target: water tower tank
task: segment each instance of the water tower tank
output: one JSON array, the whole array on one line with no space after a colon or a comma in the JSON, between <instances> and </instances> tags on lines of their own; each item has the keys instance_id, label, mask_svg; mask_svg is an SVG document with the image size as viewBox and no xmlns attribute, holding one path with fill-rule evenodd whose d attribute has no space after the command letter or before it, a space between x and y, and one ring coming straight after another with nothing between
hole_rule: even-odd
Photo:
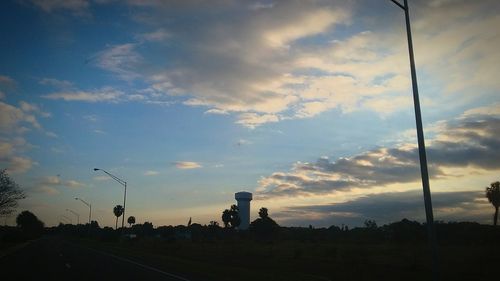
<instances>
[{"instance_id":1,"label":"water tower tank","mask_svg":"<svg viewBox=\"0 0 500 281\"><path fill-rule=\"evenodd\" d=\"M239 192L235 193L235 198L237 201L237 205L239 209L239 213L241 221L240 225L238 228L242 230L244 230L248 229L250 222L250 202L252 199L252 194L253 193L241 191L243 192Z\"/></svg>"}]
</instances>

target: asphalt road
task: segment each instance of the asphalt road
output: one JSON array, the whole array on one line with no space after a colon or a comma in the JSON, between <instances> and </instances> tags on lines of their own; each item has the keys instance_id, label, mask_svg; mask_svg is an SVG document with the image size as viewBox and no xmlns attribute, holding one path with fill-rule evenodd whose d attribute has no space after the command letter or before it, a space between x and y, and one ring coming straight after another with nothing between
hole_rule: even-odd
<instances>
[{"instance_id":1,"label":"asphalt road","mask_svg":"<svg viewBox=\"0 0 500 281\"><path fill-rule=\"evenodd\" d=\"M38 240L30 242L25 246L0 258L0 280L45 280L104 280L108 281L113 280L132 280L137 281L148 280L179 281L190 281L180 276L162 271L144 264L121 257L77 245L55 238L42 238Z\"/></svg>"}]
</instances>

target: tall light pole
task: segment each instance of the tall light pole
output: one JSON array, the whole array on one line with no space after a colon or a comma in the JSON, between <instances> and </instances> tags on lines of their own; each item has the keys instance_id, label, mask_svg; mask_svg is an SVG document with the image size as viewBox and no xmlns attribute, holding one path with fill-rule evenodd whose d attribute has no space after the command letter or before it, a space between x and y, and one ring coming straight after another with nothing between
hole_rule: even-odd
<instances>
[{"instance_id":1,"label":"tall light pole","mask_svg":"<svg viewBox=\"0 0 500 281\"><path fill-rule=\"evenodd\" d=\"M94 171L101 171L105 173L119 183L124 186L124 198L122 220L122 231L123 233L124 225L125 211L126 211L125 207L126 201L126 191L127 185L126 181L123 180L117 177L102 169L96 168L94 168Z\"/></svg>"},{"instance_id":2,"label":"tall light pole","mask_svg":"<svg viewBox=\"0 0 500 281\"><path fill-rule=\"evenodd\" d=\"M423 192L426 216L427 230L431 249L432 261L433 279L438 281L438 259L437 242L434 225L433 210L430 189L429 179L426 155L425 143L422 122L419 98L418 89L413 50L410 22L408 1L404 0L404 5L395 0L390 0L395 4L405 11L405 16L407 36L411 73L416 124L419 153L421 175L423 188Z\"/></svg>"},{"instance_id":3,"label":"tall light pole","mask_svg":"<svg viewBox=\"0 0 500 281\"><path fill-rule=\"evenodd\" d=\"M80 218L79 214L74 211L70 209L66 209L66 211L68 211L74 214L77 218L77 225L79 225L79 216Z\"/></svg>"},{"instance_id":4,"label":"tall light pole","mask_svg":"<svg viewBox=\"0 0 500 281\"><path fill-rule=\"evenodd\" d=\"M92 208L91 204L87 202L80 198L76 197L75 196L75 200L79 200L80 201L89 207L89 226L91 223L91 218Z\"/></svg>"}]
</instances>

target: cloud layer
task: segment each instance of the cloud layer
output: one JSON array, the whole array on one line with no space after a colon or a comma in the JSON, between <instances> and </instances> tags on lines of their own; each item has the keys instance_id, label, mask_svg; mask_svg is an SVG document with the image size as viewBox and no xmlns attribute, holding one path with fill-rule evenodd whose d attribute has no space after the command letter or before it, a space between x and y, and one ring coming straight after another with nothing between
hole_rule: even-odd
<instances>
[{"instance_id":1,"label":"cloud layer","mask_svg":"<svg viewBox=\"0 0 500 281\"><path fill-rule=\"evenodd\" d=\"M221 114L232 114L238 124L250 128L291 119L310 118L332 109L350 112L357 110L371 110L385 117L411 106L409 71L402 13L399 18L379 16L398 8L390 3L368 12L362 3L339 1L280 1L247 3L236 1L212 1L206 4L195 1L130 1L119 3L133 8L131 17L143 31L132 36L130 40L122 42L109 42L103 49L92 56L93 65L134 86L121 90L115 85L91 90L61 91L45 95L46 98L70 101L105 102L129 101L168 105L174 103L206 108L206 113ZM444 102L461 103L473 97L466 90L483 89L473 94L492 98L491 90L499 87L495 70L500 58L494 47L500 44L500 31L494 27L500 25L500 18L493 11L500 7L497 1L434 1L412 2L413 26L417 63L428 84L450 95L438 97ZM46 12L66 10L76 13L89 13L91 5L119 5L113 1L33 1L34 5ZM150 53L162 54L153 57Z\"/></svg>"},{"instance_id":2,"label":"cloud layer","mask_svg":"<svg viewBox=\"0 0 500 281\"><path fill-rule=\"evenodd\" d=\"M393 148L381 148L373 149L352 157L338 159L332 163L327 157L320 158L314 163L307 163L297 162L290 172L277 172L261 179L258 191L263 197L326 194L338 191L347 191L353 188L368 188L398 183L407 183L420 181L418 148L411 144L403 144ZM470 167L486 170L500 170L500 141L497 136L500 129L499 105L488 108L467 112L459 118L446 122L441 122L435 127L436 137L428 142L427 152L428 156L429 175L434 178L451 176L444 173L444 168L451 167L465 168ZM484 114L497 110L494 115Z\"/></svg>"},{"instance_id":3,"label":"cloud layer","mask_svg":"<svg viewBox=\"0 0 500 281\"><path fill-rule=\"evenodd\" d=\"M42 133L46 136L56 138L57 136L55 133L45 130L39 122L39 118L50 118L51 114L42 110L38 105L24 101L20 101L18 106L13 105L0 101L0 166L7 169L9 173L23 173L29 170L32 166L37 164L35 161L25 155L25 152L32 148L31 144L27 142L23 136L27 132L33 130ZM15 81L9 78L5 79L6 76L1 76L10 84L15 84Z\"/></svg>"},{"instance_id":4,"label":"cloud layer","mask_svg":"<svg viewBox=\"0 0 500 281\"><path fill-rule=\"evenodd\" d=\"M275 214L273 216L281 222L292 225L306 225L312 223L318 226L325 226L345 224L352 226L362 226L364 221L368 219L375 220L381 225L387 223L398 221L404 218L408 218L414 220L425 221L425 216L422 191L409 191L407 192L396 192L377 194L371 194L352 200L346 202L330 204L289 207L282 211ZM479 221L483 223L489 223L491 207L488 202L484 199L484 192L471 191L469 192L433 192L433 203L434 213L436 220L451 221Z\"/></svg>"}]
</instances>

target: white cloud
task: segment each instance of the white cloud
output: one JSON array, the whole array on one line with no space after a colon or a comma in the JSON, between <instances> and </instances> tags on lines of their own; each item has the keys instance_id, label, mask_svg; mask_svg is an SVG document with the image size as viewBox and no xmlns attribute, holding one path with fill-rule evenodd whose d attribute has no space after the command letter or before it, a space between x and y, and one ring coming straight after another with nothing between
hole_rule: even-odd
<instances>
[{"instance_id":1,"label":"white cloud","mask_svg":"<svg viewBox=\"0 0 500 281\"><path fill-rule=\"evenodd\" d=\"M0 86L12 87L16 85L16 81L10 77L9 76L1 75L0 76Z\"/></svg>"},{"instance_id":2,"label":"white cloud","mask_svg":"<svg viewBox=\"0 0 500 281\"><path fill-rule=\"evenodd\" d=\"M2 131L12 131L20 123L25 120L24 119L25 115L22 110L11 105L1 102L0 103L0 129L2 129Z\"/></svg>"},{"instance_id":3,"label":"white cloud","mask_svg":"<svg viewBox=\"0 0 500 281\"><path fill-rule=\"evenodd\" d=\"M74 180L69 180L62 183L62 184L67 187L74 189L76 188L80 188L85 186L84 184Z\"/></svg>"},{"instance_id":4,"label":"white cloud","mask_svg":"<svg viewBox=\"0 0 500 281\"><path fill-rule=\"evenodd\" d=\"M32 159L26 157L16 156L0 156L0 163L4 166L5 166L8 172L11 173L23 173L27 171L35 164L37 163L32 160Z\"/></svg>"},{"instance_id":5,"label":"white cloud","mask_svg":"<svg viewBox=\"0 0 500 281\"><path fill-rule=\"evenodd\" d=\"M252 144L254 142L244 139L240 139L237 141L237 145L239 146Z\"/></svg>"},{"instance_id":6,"label":"white cloud","mask_svg":"<svg viewBox=\"0 0 500 281\"><path fill-rule=\"evenodd\" d=\"M147 41L156 42L163 41L171 37L171 34L167 31L165 29L161 29L161 28L154 31L148 33L144 33L137 35L137 37L138 39Z\"/></svg>"},{"instance_id":7,"label":"white cloud","mask_svg":"<svg viewBox=\"0 0 500 281\"><path fill-rule=\"evenodd\" d=\"M357 10L352 2L321 1L277 1L238 5L221 2L194 5L189 1L180 2L160 1L128 1L130 5L139 6L142 12L134 17L141 23L155 23L153 31L135 36L138 41L109 46L95 56L94 64L128 82L139 80L147 84L146 88L120 99L155 104L170 104L175 101L191 106L206 107L206 114L234 114L237 124L253 128L267 123L296 118L309 118L335 108L345 112L370 109L384 118L411 105L408 58L402 19L382 18L374 11L363 31L363 22L355 18ZM433 92L448 93L456 96L439 95L428 107L432 107L438 103L453 104L486 96L492 97L500 85L496 76L496 69L500 62L500 56L495 48L500 44L500 30L493 28L500 25L500 18L486 9L494 10L499 4L494 1L435 1L412 6L412 13L417 14L413 22L415 46L418 70L426 75L425 83L431 84ZM140 54L154 41L162 41L172 37L176 44L158 44L166 62L148 61L148 56ZM82 91L51 96L68 100L95 101L117 100L113 98L96 97L95 93ZM478 88L473 95L462 90ZM343 32L337 32L339 26L344 27Z\"/></svg>"},{"instance_id":8,"label":"white cloud","mask_svg":"<svg viewBox=\"0 0 500 281\"><path fill-rule=\"evenodd\" d=\"M46 118L51 117L51 113L42 111L39 107L38 105L29 103L24 101L22 101L19 103L22 111L26 112L24 113L29 113L31 112L41 116L42 117Z\"/></svg>"},{"instance_id":9,"label":"white cloud","mask_svg":"<svg viewBox=\"0 0 500 281\"><path fill-rule=\"evenodd\" d=\"M157 171L152 170L148 170L149 171L145 171L143 174L146 176L155 176L159 174L159 172Z\"/></svg>"},{"instance_id":10,"label":"white cloud","mask_svg":"<svg viewBox=\"0 0 500 281\"><path fill-rule=\"evenodd\" d=\"M264 42L274 48L290 48L289 44L295 40L312 36L324 32L332 25L346 21L348 17L346 11L339 10L321 9L315 10L313 9L302 14L293 21L285 21L279 22L274 26L270 26L264 31L262 35Z\"/></svg>"},{"instance_id":11,"label":"white cloud","mask_svg":"<svg viewBox=\"0 0 500 281\"><path fill-rule=\"evenodd\" d=\"M73 101L96 102L116 102L121 101L124 94L122 91L117 90L110 87L105 87L100 89L92 91L78 91L58 92L42 96L45 98L55 100L61 99L67 101Z\"/></svg>"},{"instance_id":12,"label":"white cloud","mask_svg":"<svg viewBox=\"0 0 500 281\"><path fill-rule=\"evenodd\" d=\"M263 123L277 122L280 120L278 115L270 114L245 113L243 113L238 116L238 120L236 123L242 125L251 129L253 129L260 125L265 124Z\"/></svg>"},{"instance_id":13,"label":"white cloud","mask_svg":"<svg viewBox=\"0 0 500 281\"><path fill-rule=\"evenodd\" d=\"M40 80L39 83L43 85L50 86L57 88L64 89L68 89L73 88L73 83L69 81L65 80L61 80L52 78L44 78Z\"/></svg>"},{"instance_id":14,"label":"white cloud","mask_svg":"<svg viewBox=\"0 0 500 281\"><path fill-rule=\"evenodd\" d=\"M230 113L224 110L217 109L213 108L215 109L212 109L205 111L205 114L223 115L227 115Z\"/></svg>"},{"instance_id":15,"label":"white cloud","mask_svg":"<svg viewBox=\"0 0 500 281\"><path fill-rule=\"evenodd\" d=\"M63 186L71 189L75 189L85 187L85 184L82 183L75 180L62 180L60 176L46 176L44 177L43 177L38 180L38 184L40 187L53 188Z\"/></svg>"},{"instance_id":16,"label":"white cloud","mask_svg":"<svg viewBox=\"0 0 500 281\"><path fill-rule=\"evenodd\" d=\"M30 128L21 129L24 124L43 131L42 127L36 117L36 115L41 116L46 118L51 116L51 114L46 112L41 111L36 105L21 101L20 104L20 108L14 106L0 101L0 129L5 133L9 132L13 132L22 133Z\"/></svg>"},{"instance_id":17,"label":"white cloud","mask_svg":"<svg viewBox=\"0 0 500 281\"><path fill-rule=\"evenodd\" d=\"M24 156L23 153L31 148L31 146L24 138L18 137L14 137L10 136L6 138L0 137L0 166L5 167L9 173L23 173L29 170L32 166L38 164L28 157Z\"/></svg>"},{"instance_id":18,"label":"white cloud","mask_svg":"<svg viewBox=\"0 0 500 281\"><path fill-rule=\"evenodd\" d=\"M174 165L179 169L194 169L201 168L202 166L202 165L196 162L186 161L177 161L179 162L174 162Z\"/></svg>"},{"instance_id":19,"label":"white cloud","mask_svg":"<svg viewBox=\"0 0 500 281\"><path fill-rule=\"evenodd\" d=\"M101 68L111 72L115 74L119 77L125 80L132 80L137 78L141 76L139 73L138 67L143 61L142 57L135 49L137 45L132 43L126 43L128 44L115 45L111 46L104 50L98 53L95 60L96 65Z\"/></svg>"},{"instance_id":20,"label":"white cloud","mask_svg":"<svg viewBox=\"0 0 500 281\"><path fill-rule=\"evenodd\" d=\"M138 51L140 44L125 44L113 46L100 53L97 64L101 67L127 80L139 78L151 84L151 88L157 95L178 96L190 96L185 105L208 107L207 114L238 113L237 123L251 128L269 122L275 122L279 113L287 110L299 101L296 91L290 88L292 84L297 83L301 78L290 74L290 58L296 55L291 52L299 40L314 37L332 30L336 25L343 24L349 20L350 13L347 8L319 2L315 4L289 1L279 1L272 5L254 5L243 14L231 12L231 9L240 9L242 5L226 5L226 3L212 3L209 8L205 5L195 6L188 1L184 3L157 2L148 4L133 2L132 4L151 9L149 16L163 27L150 34L153 38L163 38L169 35L182 45L182 53L189 53L188 59L181 60L176 57L169 57L169 52L165 52L169 65L162 68L148 66ZM209 16L212 11L225 11L222 16L216 18ZM193 8L200 13L196 20L189 20ZM175 19L175 26L171 26L171 19ZM234 14L239 14L238 19L234 18Z\"/></svg>"}]
</instances>

